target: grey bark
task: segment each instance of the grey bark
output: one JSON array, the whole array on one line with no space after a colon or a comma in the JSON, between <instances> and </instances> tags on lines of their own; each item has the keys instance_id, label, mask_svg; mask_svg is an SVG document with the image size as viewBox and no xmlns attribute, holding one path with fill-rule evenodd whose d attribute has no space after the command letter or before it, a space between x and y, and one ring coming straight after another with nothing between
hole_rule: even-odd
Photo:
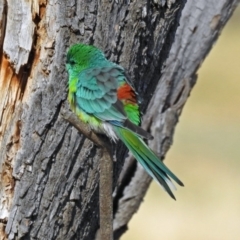
<instances>
[{"instance_id":1,"label":"grey bark","mask_svg":"<svg viewBox=\"0 0 240 240\"><path fill-rule=\"evenodd\" d=\"M188 0L183 11L185 1L145 1L106 1L40 0L26 1L0 0L0 19L1 69L0 90L1 94L0 105L0 172L1 176L0 191L0 235L2 239L77 239L94 240L99 226L99 204L98 193L100 149L98 148L61 117L61 109L67 107L67 76L65 68L66 49L73 43L82 42L93 44L102 49L110 59L125 67L136 86L144 114L142 126L151 132L155 139L148 144L163 158L172 142L173 133L183 106L197 78L196 72L237 5L238 0ZM126 149L119 143L115 148L117 160L114 164L114 186L118 186L114 192L114 227L115 239L119 239L126 229L129 221L138 208L151 180L130 156L126 161L119 181L118 177L123 165Z\"/></svg>"}]
</instances>

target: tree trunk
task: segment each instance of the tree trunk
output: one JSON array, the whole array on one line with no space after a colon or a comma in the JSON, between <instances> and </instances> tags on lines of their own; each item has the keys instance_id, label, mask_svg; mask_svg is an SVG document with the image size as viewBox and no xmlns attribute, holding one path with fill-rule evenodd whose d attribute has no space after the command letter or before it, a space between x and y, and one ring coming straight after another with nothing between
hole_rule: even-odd
<instances>
[{"instance_id":1,"label":"tree trunk","mask_svg":"<svg viewBox=\"0 0 240 240\"><path fill-rule=\"evenodd\" d=\"M0 101L0 170L1 176L0 235L1 239L80 239L89 240L96 239L96 234L99 227L99 203L98 190L100 149L62 118L61 111L68 106L66 101L67 91L67 74L65 68L66 51L71 44L78 42L93 44L102 49L109 58L126 68L136 87L144 114L142 126L153 134L154 140L148 143L163 159L172 142L173 133L183 106L196 80L196 72L217 38L221 30L237 5L238 0L201 0L177 1L172 0L108 1L38 0L26 1L0 0L0 52L1 56ZM126 150L120 142L115 148L117 160L114 164L114 239L118 239L126 231L128 222L139 206L151 181L150 177L138 166L131 156L124 160Z\"/></svg>"}]
</instances>

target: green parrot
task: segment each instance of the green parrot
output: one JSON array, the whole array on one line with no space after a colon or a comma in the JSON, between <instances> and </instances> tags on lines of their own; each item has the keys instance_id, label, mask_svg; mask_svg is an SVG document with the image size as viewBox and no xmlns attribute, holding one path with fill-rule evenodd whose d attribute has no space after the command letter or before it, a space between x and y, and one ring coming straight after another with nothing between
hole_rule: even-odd
<instances>
[{"instance_id":1,"label":"green parrot","mask_svg":"<svg viewBox=\"0 0 240 240\"><path fill-rule=\"evenodd\" d=\"M152 139L153 137L139 126L140 122L140 113L135 91L128 77L125 72L124 68L106 59L102 51L94 46L83 44L75 44L68 49L66 66L69 76L68 84L69 88L68 98L71 108L79 118L82 121L90 126L92 130L98 133L106 134L109 138L115 142L120 139L132 153L136 160L140 163L150 176L156 180L167 192L174 200L175 198L171 190L175 188L170 178L183 187L183 184L166 166L146 144L142 139Z\"/></svg>"}]
</instances>

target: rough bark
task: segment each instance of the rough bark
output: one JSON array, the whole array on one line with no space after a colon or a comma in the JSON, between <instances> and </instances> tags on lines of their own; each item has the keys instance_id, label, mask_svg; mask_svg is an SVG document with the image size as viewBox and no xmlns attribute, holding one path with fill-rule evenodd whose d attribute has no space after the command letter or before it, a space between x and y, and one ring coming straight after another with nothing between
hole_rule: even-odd
<instances>
[{"instance_id":1,"label":"rough bark","mask_svg":"<svg viewBox=\"0 0 240 240\"><path fill-rule=\"evenodd\" d=\"M67 91L67 76L65 68L66 49L73 43L80 42L91 43L104 50L108 58L124 66L133 80L138 92L144 114L143 127L152 133L155 139L148 144L163 158L172 142L172 138L179 115L190 91L196 80L196 72L237 5L238 0L196 0L188 1L183 11L185 1L164 0L152 1L142 0L138 1L42 0L23 1L0 0L0 52L1 56L0 89L1 96L0 103L0 171L1 175L0 192L0 235L2 239L94 239L99 226L99 200L98 193L100 149L62 118L61 111L67 107L66 97ZM114 193L114 221L115 239L119 238L126 229L131 216L138 208L151 180L130 156L127 160L117 185L117 179L123 164L126 149L119 143L116 147L117 160L114 164L114 186L118 185Z\"/></svg>"}]
</instances>

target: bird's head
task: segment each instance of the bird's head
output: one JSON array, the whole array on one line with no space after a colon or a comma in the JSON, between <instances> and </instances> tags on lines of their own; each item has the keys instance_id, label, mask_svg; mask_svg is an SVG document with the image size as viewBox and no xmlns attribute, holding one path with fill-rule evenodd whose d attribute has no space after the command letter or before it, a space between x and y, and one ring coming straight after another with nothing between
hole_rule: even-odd
<instances>
[{"instance_id":1,"label":"bird's head","mask_svg":"<svg viewBox=\"0 0 240 240\"><path fill-rule=\"evenodd\" d=\"M106 61L106 59L102 51L95 47L95 46L83 44L73 44L69 49L67 53L67 57L66 66L69 73L70 74L74 73L78 73L83 70L92 67L96 67L101 64L102 61Z\"/></svg>"}]
</instances>

